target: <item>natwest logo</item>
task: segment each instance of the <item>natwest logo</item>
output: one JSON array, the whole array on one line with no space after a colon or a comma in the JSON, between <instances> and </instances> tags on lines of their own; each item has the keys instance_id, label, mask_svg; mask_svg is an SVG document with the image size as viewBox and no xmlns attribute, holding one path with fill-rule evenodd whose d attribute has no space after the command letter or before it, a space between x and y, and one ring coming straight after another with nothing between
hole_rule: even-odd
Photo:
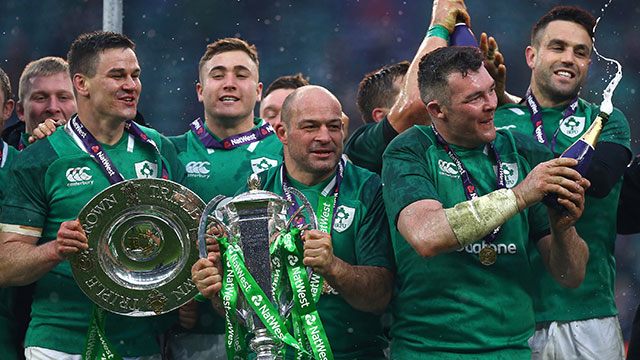
<instances>
[{"instance_id":1,"label":"natwest logo","mask_svg":"<svg viewBox=\"0 0 640 360\"><path fill-rule=\"evenodd\" d=\"M70 168L66 171L65 175L68 181L67 186L73 186L93 184L92 175L86 173L91 170L89 167L73 167L75 168Z\"/></svg>"}]
</instances>

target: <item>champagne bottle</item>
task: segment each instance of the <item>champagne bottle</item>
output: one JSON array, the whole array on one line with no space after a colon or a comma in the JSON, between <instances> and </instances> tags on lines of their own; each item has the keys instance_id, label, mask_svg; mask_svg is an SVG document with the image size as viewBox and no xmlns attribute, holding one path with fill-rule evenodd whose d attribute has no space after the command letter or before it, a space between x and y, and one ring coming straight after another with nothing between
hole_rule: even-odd
<instances>
[{"instance_id":1,"label":"champagne bottle","mask_svg":"<svg viewBox=\"0 0 640 360\"><path fill-rule=\"evenodd\" d=\"M578 164L573 168L583 176L585 176L589 167L597 141L604 126L608 120L609 116L606 112L601 111L586 132L560 155L561 158L573 158L578 160ZM542 201L545 205L556 209L557 210L564 210L565 208L557 202L557 194L552 193L545 196Z\"/></svg>"},{"instance_id":2,"label":"champagne bottle","mask_svg":"<svg viewBox=\"0 0 640 360\"><path fill-rule=\"evenodd\" d=\"M480 47L473 33L469 27L464 23L457 23L452 34L450 38L450 45L455 46L467 46Z\"/></svg>"}]
</instances>

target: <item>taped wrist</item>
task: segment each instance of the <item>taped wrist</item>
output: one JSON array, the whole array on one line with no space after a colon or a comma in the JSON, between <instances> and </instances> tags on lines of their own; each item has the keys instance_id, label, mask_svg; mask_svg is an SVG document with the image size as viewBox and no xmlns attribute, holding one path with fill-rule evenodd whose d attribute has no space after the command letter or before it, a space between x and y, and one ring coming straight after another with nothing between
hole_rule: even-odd
<instances>
[{"instance_id":1,"label":"taped wrist","mask_svg":"<svg viewBox=\"0 0 640 360\"><path fill-rule=\"evenodd\" d=\"M499 189L488 194L468 201L457 204L452 208L444 209L445 215L461 247L471 244L485 236L519 212L516 197L514 193L511 189Z\"/></svg>"},{"instance_id":2,"label":"taped wrist","mask_svg":"<svg viewBox=\"0 0 640 360\"><path fill-rule=\"evenodd\" d=\"M443 39L446 41L450 40L449 39L449 31L442 25L437 24L430 27L427 32L426 37L438 37Z\"/></svg>"}]
</instances>

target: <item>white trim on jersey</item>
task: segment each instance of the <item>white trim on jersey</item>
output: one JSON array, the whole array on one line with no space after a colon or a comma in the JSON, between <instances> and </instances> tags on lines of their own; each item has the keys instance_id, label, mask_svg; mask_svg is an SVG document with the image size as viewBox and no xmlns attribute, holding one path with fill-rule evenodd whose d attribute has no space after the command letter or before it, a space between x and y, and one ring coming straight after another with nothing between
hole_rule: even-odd
<instances>
[{"instance_id":1,"label":"white trim on jersey","mask_svg":"<svg viewBox=\"0 0 640 360\"><path fill-rule=\"evenodd\" d=\"M36 237L41 237L42 233L42 229L40 228L29 227L22 225L18 225L1 223L0 226L0 232L14 233L17 234Z\"/></svg>"}]
</instances>

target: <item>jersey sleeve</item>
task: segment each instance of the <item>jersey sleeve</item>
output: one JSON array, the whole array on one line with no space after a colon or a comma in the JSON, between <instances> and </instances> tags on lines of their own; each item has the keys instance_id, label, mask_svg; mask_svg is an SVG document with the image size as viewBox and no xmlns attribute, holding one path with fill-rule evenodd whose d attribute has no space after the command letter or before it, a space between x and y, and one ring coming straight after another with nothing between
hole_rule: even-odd
<instances>
[{"instance_id":1,"label":"jersey sleeve","mask_svg":"<svg viewBox=\"0 0 640 360\"><path fill-rule=\"evenodd\" d=\"M376 175L369 178L364 187L360 196L362 201L367 202L367 212L356 236L356 255L358 265L374 266L383 267L390 269L394 268L390 233L383 199L381 182L380 177Z\"/></svg>"},{"instance_id":2,"label":"jersey sleeve","mask_svg":"<svg viewBox=\"0 0 640 360\"><path fill-rule=\"evenodd\" d=\"M425 199L434 199L439 201L438 195L429 171L426 154L427 149L432 142L415 126L397 137L390 144L385 152L382 172L383 188L383 196L389 218L396 226L399 213L407 206L417 201Z\"/></svg>"},{"instance_id":3,"label":"jersey sleeve","mask_svg":"<svg viewBox=\"0 0 640 360\"><path fill-rule=\"evenodd\" d=\"M14 227L7 227L7 225L18 225L31 228L43 229L48 211L47 193L45 187L47 168L53 160L55 152L46 138L27 148L17 155L13 162L5 179L6 196L0 216L0 222L2 226L2 231L9 232L20 232Z\"/></svg>"},{"instance_id":4,"label":"jersey sleeve","mask_svg":"<svg viewBox=\"0 0 640 360\"><path fill-rule=\"evenodd\" d=\"M398 134L393 128L385 115L382 122L366 124L357 129L346 143L344 152L355 165L365 168L373 172L380 174L382 170L382 164L383 154L390 141Z\"/></svg>"},{"instance_id":5,"label":"jersey sleeve","mask_svg":"<svg viewBox=\"0 0 640 360\"><path fill-rule=\"evenodd\" d=\"M609 142L621 145L630 150L630 130L628 121L622 112L615 107L614 110L610 116L609 119L603 128L602 132L597 142Z\"/></svg>"}]
</instances>

